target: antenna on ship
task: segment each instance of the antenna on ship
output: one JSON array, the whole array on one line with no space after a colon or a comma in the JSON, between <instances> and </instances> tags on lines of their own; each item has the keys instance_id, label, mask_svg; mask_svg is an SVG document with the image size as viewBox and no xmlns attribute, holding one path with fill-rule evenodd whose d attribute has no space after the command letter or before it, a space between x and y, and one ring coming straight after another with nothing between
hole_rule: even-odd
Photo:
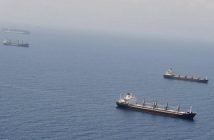
<instances>
[{"instance_id":1,"label":"antenna on ship","mask_svg":"<svg viewBox=\"0 0 214 140\"><path fill-rule=\"evenodd\" d=\"M177 108L178 113L180 109L180 103Z\"/></svg>"},{"instance_id":2,"label":"antenna on ship","mask_svg":"<svg viewBox=\"0 0 214 140\"><path fill-rule=\"evenodd\" d=\"M168 101L165 108L166 111L168 108Z\"/></svg>"},{"instance_id":3,"label":"antenna on ship","mask_svg":"<svg viewBox=\"0 0 214 140\"><path fill-rule=\"evenodd\" d=\"M189 112L192 113L192 106L190 106Z\"/></svg>"}]
</instances>

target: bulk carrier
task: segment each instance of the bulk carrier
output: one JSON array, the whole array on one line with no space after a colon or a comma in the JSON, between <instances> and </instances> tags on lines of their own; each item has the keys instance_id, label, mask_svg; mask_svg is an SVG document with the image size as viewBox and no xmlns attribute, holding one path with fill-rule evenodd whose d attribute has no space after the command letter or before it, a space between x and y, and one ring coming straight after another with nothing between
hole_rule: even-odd
<instances>
[{"instance_id":1,"label":"bulk carrier","mask_svg":"<svg viewBox=\"0 0 214 140\"><path fill-rule=\"evenodd\" d=\"M163 76L164 78L171 79L181 80L190 81L204 83L208 83L208 78L207 77L203 78L196 76L190 76L186 75L184 76L177 74L173 71L171 70L173 69L168 69L170 70L167 70Z\"/></svg>"},{"instance_id":2,"label":"bulk carrier","mask_svg":"<svg viewBox=\"0 0 214 140\"><path fill-rule=\"evenodd\" d=\"M173 117L180 118L184 119L193 120L193 119L196 114L195 112L192 112L192 107L190 107L189 111L186 112L180 111L180 105L175 109L169 107L168 104L168 103L164 106L165 105L160 105L155 102L151 103L145 102L145 100L141 103L137 103L137 101L134 95L130 93L126 93L128 94L122 95L121 94L120 98L116 103L119 108L123 108L128 109L139 111L146 112L154 114L156 114Z\"/></svg>"},{"instance_id":3,"label":"bulk carrier","mask_svg":"<svg viewBox=\"0 0 214 140\"><path fill-rule=\"evenodd\" d=\"M29 44L27 43L23 43L23 41L20 43L19 41L16 43L9 40L4 40L3 43L3 45L7 46L11 46L24 47L29 47Z\"/></svg>"}]
</instances>

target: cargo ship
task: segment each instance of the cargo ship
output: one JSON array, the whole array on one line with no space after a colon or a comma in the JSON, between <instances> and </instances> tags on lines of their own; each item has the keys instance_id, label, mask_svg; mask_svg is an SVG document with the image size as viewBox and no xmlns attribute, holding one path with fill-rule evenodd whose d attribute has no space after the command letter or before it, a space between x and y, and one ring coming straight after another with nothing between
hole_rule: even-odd
<instances>
[{"instance_id":1,"label":"cargo ship","mask_svg":"<svg viewBox=\"0 0 214 140\"><path fill-rule=\"evenodd\" d=\"M25 30L15 29L13 29L5 28L1 30L5 33L12 33L25 34L30 34L30 32Z\"/></svg>"},{"instance_id":2,"label":"cargo ship","mask_svg":"<svg viewBox=\"0 0 214 140\"><path fill-rule=\"evenodd\" d=\"M189 111L185 112L184 111L180 111L180 105L179 105L175 108L169 107L168 103L165 105L160 105L156 102L148 103L150 102L145 102L145 100L141 103L137 103L136 97L132 94L131 93L127 93L127 94L120 95L120 98L116 103L119 108L123 108L128 109L139 111L155 114L162 115L162 116L166 116L178 118L190 120L194 120L193 119L196 114L195 112L192 112L192 107L190 107Z\"/></svg>"},{"instance_id":3,"label":"cargo ship","mask_svg":"<svg viewBox=\"0 0 214 140\"><path fill-rule=\"evenodd\" d=\"M26 43L21 42L21 44L19 41L16 43L9 40L4 40L3 43L3 45L7 46L11 46L24 47L29 47L29 45L30 44Z\"/></svg>"},{"instance_id":4,"label":"cargo ship","mask_svg":"<svg viewBox=\"0 0 214 140\"><path fill-rule=\"evenodd\" d=\"M177 74L173 71L171 70L173 69L168 69L170 70L167 70L163 76L164 78L171 79L181 80L190 81L204 83L208 83L208 78L207 77L203 78L196 76L181 75Z\"/></svg>"}]
</instances>

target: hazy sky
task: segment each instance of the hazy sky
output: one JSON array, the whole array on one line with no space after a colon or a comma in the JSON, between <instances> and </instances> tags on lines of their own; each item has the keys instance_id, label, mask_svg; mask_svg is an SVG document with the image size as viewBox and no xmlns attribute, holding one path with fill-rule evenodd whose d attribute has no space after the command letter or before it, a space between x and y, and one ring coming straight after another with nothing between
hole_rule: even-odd
<instances>
[{"instance_id":1,"label":"hazy sky","mask_svg":"<svg viewBox=\"0 0 214 140\"><path fill-rule=\"evenodd\" d=\"M214 0L0 0L0 23L9 23L22 24L54 28L59 28L94 31L117 33L143 35L159 37L184 38L194 39L199 40L197 39L212 41L214 36Z\"/></svg>"}]
</instances>

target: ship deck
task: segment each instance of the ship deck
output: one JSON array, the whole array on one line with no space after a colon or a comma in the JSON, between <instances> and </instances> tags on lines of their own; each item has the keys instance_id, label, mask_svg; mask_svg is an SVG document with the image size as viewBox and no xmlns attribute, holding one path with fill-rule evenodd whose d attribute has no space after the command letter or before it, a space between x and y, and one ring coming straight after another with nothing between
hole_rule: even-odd
<instances>
[{"instance_id":1,"label":"ship deck","mask_svg":"<svg viewBox=\"0 0 214 140\"><path fill-rule=\"evenodd\" d=\"M161 107L157 107L153 108L155 107L149 105L135 104L134 104L120 103L126 105L133 108L146 110L159 112L173 114L179 115L186 114L186 112L169 109L166 109Z\"/></svg>"}]
</instances>

